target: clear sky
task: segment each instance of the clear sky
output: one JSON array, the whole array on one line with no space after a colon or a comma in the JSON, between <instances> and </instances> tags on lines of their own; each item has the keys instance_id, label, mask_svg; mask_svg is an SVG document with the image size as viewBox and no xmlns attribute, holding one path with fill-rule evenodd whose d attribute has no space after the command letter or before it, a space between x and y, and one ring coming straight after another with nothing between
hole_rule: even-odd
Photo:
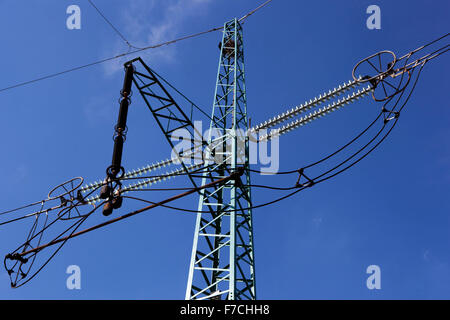
<instances>
[{"instance_id":1,"label":"clear sky","mask_svg":"<svg viewBox=\"0 0 450 320\"><path fill-rule=\"evenodd\" d=\"M450 160L448 87L449 58L445 55L427 64L409 104L388 140L373 154L344 174L275 205L254 210L257 295L261 299L450 299L450 203ZM288 1L274 0L270 5L248 19L244 26L246 77L249 116L255 124L349 80L353 66L364 57L381 50L392 50L399 56L449 31L449 1ZM88 182L102 178L111 158L113 127L117 118L119 93L123 79L122 59L6 91L0 93L3 129L0 164L4 175L0 195L0 211L45 198L52 187L72 177L83 176ZM22 288L11 290L6 272L0 269L0 299L184 299L196 215L159 208L70 241L38 276ZM2 39L0 88L125 52L128 48L85 0L0 0L0 27ZM219 26L229 19L243 15L263 1L196 0L144 1L95 0L97 5L132 44L143 46ZM211 111L218 62L220 31L141 54L146 62L205 110ZM362 101L282 137L280 143L280 170L296 169L333 151L365 127L380 109L381 105L367 98ZM123 166L130 169L170 157L170 149L140 97L136 93L130 108ZM31 224L30 220L0 227L0 256L5 255L24 241ZM73 3L81 7L81 30L67 30L66 25L66 8ZM82 290L67 290L66 267L78 264L82 274ZM381 30L368 30L366 8L375 3L381 8ZM381 290L368 290L366 269L370 264L381 267ZM254 183L289 186L295 183L295 177L270 178L254 175ZM281 196L283 192L253 189L253 200L256 204ZM196 208L197 197L193 196L176 204L192 209ZM139 206L126 203L116 216ZM99 212L94 221L105 221ZM158 195L145 195L153 201Z\"/></svg>"}]
</instances>

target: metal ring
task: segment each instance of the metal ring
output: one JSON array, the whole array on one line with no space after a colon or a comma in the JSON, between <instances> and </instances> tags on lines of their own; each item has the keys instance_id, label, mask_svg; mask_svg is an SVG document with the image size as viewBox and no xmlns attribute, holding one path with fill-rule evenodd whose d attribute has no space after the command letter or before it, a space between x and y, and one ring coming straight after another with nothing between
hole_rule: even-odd
<instances>
[{"instance_id":1,"label":"metal ring","mask_svg":"<svg viewBox=\"0 0 450 320\"><path fill-rule=\"evenodd\" d=\"M124 168L122 165L119 169L119 173L122 173L118 176L113 174L112 170L115 168L111 165L106 169L106 174L111 180L120 179L124 176L125 172Z\"/></svg>"},{"instance_id":2,"label":"metal ring","mask_svg":"<svg viewBox=\"0 0 450 320\"><path fill-rule=\"evenodd\" d=\"M76 177L58 185L49 191L48 196L48 200L53 200L64 196L72 192L76 189L81 186L84 180L82 177ZM64 192L60 194L52 194L59 188L63 189ZM70 182L70 189L66 188L65 185L69 184ZM79 180L79 181L75 186L73 182L77 180Z\"/></svg>"},{"instance_id":3,"label":"metal ring","mask_svg":"<svg viewBox=\"0 0 450 320\"><path fill-rule=\"evenodd\" d=\"M396 62L396 55L391 51L387 50L383 50L376 53L358 62L355 66L352 71L352 75L353 79L359 83L363 83L367 82L372 81L379 78L379 77L388 73L392 70ZM371 77L369 75L367 78L363 79L358 79L358 78L355 74L356 69L363 63L377 56L380 56L385 53L392 55L393 59L389 64L389 67L384 71L380 72L376 75Z\"/></svg>"},{"instance_id":4,"label":"metal ring","mask_svg":"<svg viewBox=\"0 0 450 320\"><path fill-rule=\"evenodd\" d=\"M405 70L408 72L408 78L406 82L401 89L397 89L393 94L386 96L385 97L381 99L377 99L375 96L375 90L372 91L372 98L377 102L382 102L387 100L393 97L399 93L405 90L409 83L411 78L411 74L409 70ZM380 84L382 81L384 80L380 80ZM377 86L378 88L380 87L378 86ZM400 84L401 86L401 81Z\"/></svg>"}]
</instances>

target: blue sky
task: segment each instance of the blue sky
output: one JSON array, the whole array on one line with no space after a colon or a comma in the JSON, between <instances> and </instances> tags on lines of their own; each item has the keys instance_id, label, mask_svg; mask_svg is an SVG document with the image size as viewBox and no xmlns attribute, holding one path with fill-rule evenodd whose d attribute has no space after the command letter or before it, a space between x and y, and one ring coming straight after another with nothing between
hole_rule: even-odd
<instances>
[{"instance_id":1,"label":"blue sky","mask_svg":"<svg viewBox=\"0 0 450 320\"><path fill-rule=\"evenodd\" d=\"M275 205L254 210L257 292L260 299L450 299L450 221L448 195L450 184L450 159L448 91L448 56L442 56L427 65L409 104L389 138L378 150L346 173ZM253 123L261 122L350 79L353 66L364 57L384 49L392 50L399 56L448 32L448 1L286 1L274 0L268 7L249 18L244 27L248 111ZM4 133L1 141L3 178L0 196L0 208L5 210L44 198L52 187L74 176L82 176L88 181L102 178L111 156L113 127L117 116L119 91L124 79L120 61L96 66L0 93ZM38 277L20 289L10 289L6 271L0 270L0 299L184 299L196 215L159 208L70 241ZM127 51L127 47L85 0L62 0L20 1L2 0L0 4L0 27L3 43L1 88ZM215 27L256 7L261 1L194 0L146 1L142 0L116 1L96 0L96 4L134 45L142 46ZM192 100L209 112L212 104L217 68L220 32L141 54L142 58ZM362 101L282 137L280 143L280 170L298 168L336 149L368 124L382 106L367 98ZM123 165L129 169L167 158L170 150L141 99L135 94L130 110ZM31 221L0 227L0 252L2 256L23 242ZM72 4L80 5L82 15L82 30L67 30L65 9ZM66 267L73 264L79 265L82 273L82 290L66 290ZM367 30L365 9L373 3L381 7L381 30ZM373 264L381 267L381 290L367 290L366 285L366 267ZM254 176L254 183L285 185L295 184L294 177L273 178ZM253 202L260 203L277 196L274 191L253 190ZM197 198L191 197L178 203L189 208L196 208ZM117 215L132 207L126 204Z\"/></svg>"}]
</instances>

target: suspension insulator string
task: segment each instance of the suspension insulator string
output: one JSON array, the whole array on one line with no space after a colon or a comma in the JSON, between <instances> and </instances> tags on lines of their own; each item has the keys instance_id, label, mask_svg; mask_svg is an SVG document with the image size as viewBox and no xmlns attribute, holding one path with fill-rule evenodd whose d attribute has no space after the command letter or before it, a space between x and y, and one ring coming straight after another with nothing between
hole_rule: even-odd
<instances>
[{"instance_id":1,"label":"suspension insulator string","mask_svg":"<svg viewBox=\"0 0 450 320\"><path fill-rule=\"evenodd\" d=\"M332 112L337 110L344 106L356 101L357 100L368 94L374 89L369 85L363 89L353 93L353 94L329 104L327 107L320 108L317 110L301 118L291 122L280 128L274 129L270 133L263 135L259 138L259 142L266 141L271 139L276 136L289 132Z\"/></svg>"},{"instance_id":2,"label":"suspension insulator string","mask_svg":"<svg viewBox=\"0 0 450 320\"><path fill-rule=\"evenodd\" d=\"M333 98L337 97L341 95L347 91L359 85L358 81L360 78L356 80L350 80L346 83L324 93L315 98L310 100L283 113L274 117L273 118L250 129L251 132L255 132L264 129L270 128L306 111L327 101Z\"/></svg>"}]
</instances>

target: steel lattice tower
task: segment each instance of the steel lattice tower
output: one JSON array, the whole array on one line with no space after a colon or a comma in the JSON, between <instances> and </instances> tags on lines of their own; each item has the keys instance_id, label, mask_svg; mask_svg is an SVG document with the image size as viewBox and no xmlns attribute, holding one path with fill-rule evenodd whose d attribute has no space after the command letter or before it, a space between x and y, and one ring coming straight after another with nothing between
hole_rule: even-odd
<instances>
[{"instance_id":1,"label":"steel lattice tower","mask_svg":"<svg viewBox=\"0 0 450 320\"><path fill-rule=\"evenodd\" d=\"M239 168L245 170L240 180L233 180L210 191L205 189L200 194L186 294L186 299L256 299L253 236L249 163L249 142L246 134L248 127L246 104L243 35L239 20L235 19L225 23L220 47L220 57L208 140L209 154L214 160L208 159L206 164L214 167L203 175L202 186L211 179L222 177Z\"/></svg>"}]
</instances>

